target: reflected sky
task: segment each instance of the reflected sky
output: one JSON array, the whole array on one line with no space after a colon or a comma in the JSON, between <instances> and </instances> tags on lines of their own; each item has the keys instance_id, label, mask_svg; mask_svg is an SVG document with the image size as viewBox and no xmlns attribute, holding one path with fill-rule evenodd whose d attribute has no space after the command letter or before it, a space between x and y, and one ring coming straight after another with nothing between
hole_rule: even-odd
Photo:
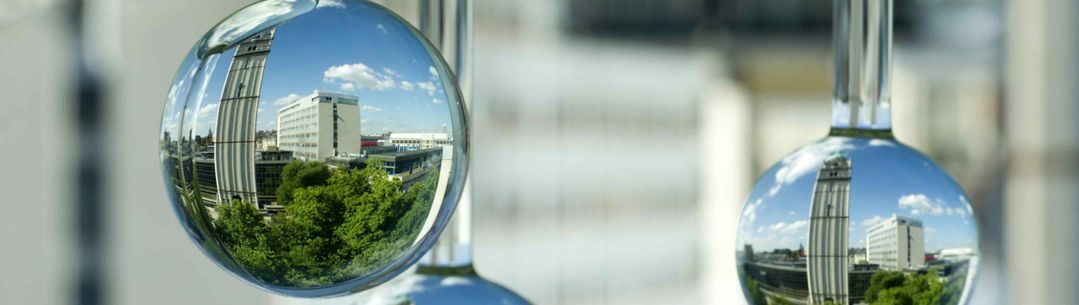
<instances>
[{"instance_id":1,"label":"reflected sky","mask_svg":"<svg viewBox=\"0 0 1079 305\"><path fill-rule=\"evenodd\" d=\"M278 26L267 62L256 125L259 130L276 129L278 109L317 90L358 96L361 112L361 133L374 134L389 132L443 132L443 127L451 128L448 98L430 56L404 24L395 21L386 12L377 10L346 10L344 1L321 1L318 8ZM231 49L221 54L208 82L197 111L195 133L202 134L215 127L222 88L227 72L227 64L237 50ZM360 18L373 21L362 26L344 26L345 21Z\"/></svg>"},{"instance_id":2,"label":"reflected sky","mask_svg":"<svg viewBox=\"0 0 1079 305\"><path fill-rule=\"evenodd\" d=\"M808 246L807 238L810 201L817 172L826 157L839 150L852 159L853 171L851 185L849 219L849 241L852 248L866 247L866 229L893 215L907 216L923 220L925 233L925 251L930 252L951 248L977 248L977 233L968 199L958 185L940 168L925 156L902 144L891 140L831 137L802 148L782 160L763 175L749 195L743 210L739 233L740 243L752 244L756 252L783 248L796 249L801 245Z\"/></svg>"}]
</instances>

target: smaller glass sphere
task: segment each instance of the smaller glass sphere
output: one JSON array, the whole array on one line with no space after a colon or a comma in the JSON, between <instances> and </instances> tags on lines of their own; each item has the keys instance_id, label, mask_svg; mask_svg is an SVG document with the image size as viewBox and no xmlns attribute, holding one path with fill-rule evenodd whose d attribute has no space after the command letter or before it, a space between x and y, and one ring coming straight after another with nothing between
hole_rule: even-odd
<instances>
[{"instance_id":1,"label":"smaller glass sphere","mask_svg":"<svg viewBox=\"0 0 1079 305\"><path fill-rule=\"evenodd\" d=\"M758 180L748 197L742 211L737 240L737 264L742 285L749 304L913 304L965 304L978 264L979 245L977 225L967 196L950 176L924 155L894 140L844 137L829 137L803 147L782 159Z\"/></svg>"},{"instance_id":2,"label":"smaller glass sphere","mask_svg":"<svg viewBox=\"0 0 1079 305\"><path fill-rule=\"evenodd\" d=\"M487 280L470 271L460 274L416 273L393 280L382 287L359 294L348 304L355 305L527 305L531 304L522 297L510 290L496 283Z\"/></svg>"},{"instance_id":3,"label":"smaller glass sphere","mask_svg":"<svg viewBox=\"0 0 1079 305\"><path fill-rule=\"evenodd\" d=\"M198 41L181 66L168 95L160 130L161 160L170 199L181 223L198 246L222 268L259 287L289 296L312 297L342 294L374 287L407 269L432 247L454 209L461 192L467 163L467 135L465 113L455 78L439 54L413 27L388 10L369 1L272 0L255 3L230 15Z\"/></svg>"}]
</instances>

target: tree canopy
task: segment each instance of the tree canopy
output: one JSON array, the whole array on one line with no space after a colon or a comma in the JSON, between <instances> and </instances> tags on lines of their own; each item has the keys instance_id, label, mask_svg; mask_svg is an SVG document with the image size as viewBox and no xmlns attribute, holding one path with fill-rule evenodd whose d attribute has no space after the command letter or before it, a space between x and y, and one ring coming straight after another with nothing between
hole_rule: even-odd
<instances>
[{"instance_id":1,"label":"tree canopy","mask_svg":"<svg viewBox=\"0 0 1079 305\"><path fill-rule=\"evenodd\" d=\"M325 185L332 174L329 168L320 162L306 162L294 160L288 163L282 170L281 174L282 182L276 191L278 203L282 205L286 205L292 201L294 190L312 186Z\"/></svg>"},{"instance_id":2,"label":"tree canopy","mask_svg":"<svg viewBox=\"0 0 1079 305\"><path fill-rule=\"evenodd\" d=\"M953 305L958 303L964 281L950 283L939 278L936 269L930 269L925 274L907 275L901 272L877 272L871 278L870 286L866 292L866 302L873 305Z\"/></svg>"},{"instance_id":3,"label":"tree canopy","mask_svg":"<svg viewBox=\"0 0 1079 305\"><path fill-rule=\"evenodd\" d=\"M252 204L242 201L235 201L217 206L218 218L214 220L214 226L220 239L238 264L260 280L271 284L304 287L323 285L341 281L369 272L395 258L411 245L431 208L438 176L436 168L420 181L405 190L400 180L390 178L378 161L369 163L363 170L331 170L322 163L293 161L283 169L284 182L277 191L279 202L284 205L284 211L270 217L263 216Z\"/></svg>"}]
</instances>

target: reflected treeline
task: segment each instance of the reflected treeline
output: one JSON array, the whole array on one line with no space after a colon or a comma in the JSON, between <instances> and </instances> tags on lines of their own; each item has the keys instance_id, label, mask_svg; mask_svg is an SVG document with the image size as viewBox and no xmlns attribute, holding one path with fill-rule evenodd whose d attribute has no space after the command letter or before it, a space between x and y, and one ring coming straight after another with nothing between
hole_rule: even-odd
<instances>
[{"instance_id":1,"label":"reflected treeline","mask_svg":"<svg viewBox=\"0 0 1079 305\"><path fill-rule=\"evenodd\" d=\"M233 200L210 207L203 204L192 184L184 192L184 207L199 227L216 235L216 249L223 250L243 269L258 280L274 285L296 287L312 287L340 282L372 271L379 266L384 266L406 250L417 237L431 208L437 187L439 167L437 163L420 179L406 187L401 178L388 175L380 160L372 160L362 169L332 168L320 162L292 160L282 169L281 184L277 189L278 203L283 209L274 213L266 213L245 200Z\"/></svg>"},{"instance_id":2,"label":"reflected treeline","mask_svg":"<svg viewBox=\"0 0 1079 305\"><path fill-rule=\"evenodd\" d=\"M958 277L954 279L941 278L941 270L933 268L923 272L908 274L896 271L880 271L872 272L869 278L869 285L862 294L852 295L850 299L862 299L856 304L883 305L958 305L962 294L962 290L965 286L965 277ZM751 305L770 305L806 304L805 300L780 293L773 292L776 287L772 287L747 274L743 279ZM820 305L837 305L842 304L832 301L823 301Z\"/></svg>"}]
</instances>

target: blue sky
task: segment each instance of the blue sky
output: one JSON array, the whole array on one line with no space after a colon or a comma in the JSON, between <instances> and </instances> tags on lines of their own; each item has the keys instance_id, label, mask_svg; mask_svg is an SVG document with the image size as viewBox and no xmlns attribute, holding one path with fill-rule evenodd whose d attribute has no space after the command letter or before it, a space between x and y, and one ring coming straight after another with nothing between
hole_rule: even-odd
<instances>
[{"instance_id":1,"label":"blue sky","mask_svg":"<svg viewBox=\"0 0 1079 305\"><path fill-rule=\"evenodd\" d=\"M407 26L381 10L369 9L357 4L337 1L321 1L318 8L278 26L267 62L257 122L259 130L275 129L277 109L316 90L357 95L361 106L361 133L368 134L388 132L441 132L443 125L452 130L447 94L430 56ZM219 56L203 95L202 103L192 103L198 106L197 134L205 134L208 128L215 126L217 109L227 69L236 50L229 50Z\"/></svg>"},{"instance_id":2,"label":"blue sky","mask_svg":"<svg viewBox=\"0 0 1079 305\"><path fill-rule=\"evenodd\" d=\"M895 215L912 217L924 221L926 251L933 252L943 248L977 247L977 232L968 199L956 183L927 157L903 145L893 141L856 138L828 138L822 141L809 145L786 157L763 175L749 195L742 213L742 220L739 230L739 244L752 243L755 251L782 248L796 249L801 244L807 244L809 209L813 185L822 160L839 149L851 159L853 166L850 204L849 247L865 247L865 230L882 219Z\"/></svg>"}]
</instances>

